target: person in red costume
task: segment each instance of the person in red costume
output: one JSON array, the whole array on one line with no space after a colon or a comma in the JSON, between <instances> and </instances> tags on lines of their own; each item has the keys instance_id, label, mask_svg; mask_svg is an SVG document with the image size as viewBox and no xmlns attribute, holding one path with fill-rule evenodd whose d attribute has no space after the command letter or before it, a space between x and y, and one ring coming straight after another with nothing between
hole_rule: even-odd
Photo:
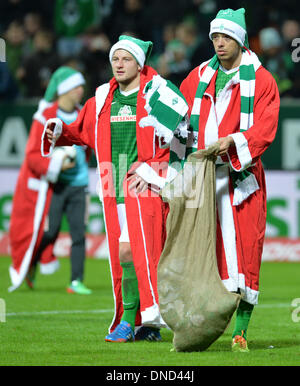
<instances>
[{"instance_id":1,"label":"person in red costume","mask_svg":"<svg viewBox=\"0 0 300 386\"><path fill-rule=\"evenodd\" d=\"M229 291L241 293L242 299L237 310L236 322L233 333L232 350L237 351L248 352L247 339L247 330L253 308L258 301L259 289L259 276L266 224L266 192L265 179L261 156L274 139L277 130L280 101L277 85L271 74L262 66L255 53L249 50L245 19L245 9L235 10L228 9L220 11L210 25L209 37L212 41L216 53L214 57L194 69L182 83L180 89L188 102L191 130L195 139L195 149L203 149L216 142L220 144L216 167L217 236L217 255L219 272L225 286Z\"/></svg>"},{"instance_id":2,"label":"person in red costume","mask_svg":"<svg viewBox=\"0 0 300 386\"><path fill-rule=\"evenodd\" d=\"M157 288L157 267L165 239L165 223L167 208L158 194L159 189L165 184L169 159L169 150L165 145L164 139L167 132L173 133L187 111L187 105L179 90L158 75L155 70L145 64L151 52L153 42L146 42L129 36L121 35L118 42L112 46L109 56L114 76L110 82L97 88L95 97L88 100L75 123L67 126L58 120L49 120L45 126L42 154L50 154L55 143L59 145L82 144L94 148L97 159L100 178L99 196L103 204L115 304L115 315L105 340L109 342L127 342L142 339L157 341L161 340L159 328L166 326L160 315ZM142 326L138 331L134 333L135 326ZM165 124L157 124L161 117ZM157 113L161 108L165 111L161 114ZM151 120L149 112L155 117Z\"/></svg>"},{"instance_id":3,"label":"person in red costume","mask_svg":"<svg viewBox=\"0 0 300 386\"><path fill-rule=\"evenodd\" d=\"M33 289L37 264L39 261L41 273L46 274L54 273L59 267L58 261L53 254L54 243L58 234L62 215L65 209L71 205L71 201L82 202L80 208L68 215L72 237L71 266L76 279L83 274L85 227L84 223L85 211L85 194L84 190L88 181L88 165L85 158L89 156L89 150L70 147L57 151L48 159L41 157L41 136L47 119L59 116L66 121L71 122L78 116L80 109L79 103L83 95L85 81L82 74L70 67L62 66L53 73L49 82L44 98L40 101L38 111L34 114L33 121L25 151L25 158L19 174L13 200L12 213L9 232L12 261L9 271L12 284L10 291L17 289L25 278L28 285ZM62 201L71 190L72 200L67 200L70 204L62 206ZM84 175L83 181L78 180ZM68 184L64 184L67 178Z\"/></svg>"}]
</instances>

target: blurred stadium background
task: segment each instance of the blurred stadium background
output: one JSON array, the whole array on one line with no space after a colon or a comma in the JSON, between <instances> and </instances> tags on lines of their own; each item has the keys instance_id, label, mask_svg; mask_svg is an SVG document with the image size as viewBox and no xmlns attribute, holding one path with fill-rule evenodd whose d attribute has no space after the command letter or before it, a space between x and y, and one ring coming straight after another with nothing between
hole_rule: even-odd
<instances>
[{"instance_id":1,"label":"blurred stadium background","mask_svg":"<svg viewBox=\"0 0 300 386\"><path fill-rule=\"evenodd\" d=\"M154 42L154 46L151 63L159 72L179 86L188 72L213 54L212 45L208 38L209 22L220 8L245 8L251 49L257 53L265 67L271 72L277 81L281 96L280 120L276 140L264 155L263 160L265 166L268 196L267 236L263 257L265 261L300 261L300 42L299 7L295 0L282 3L278 0L227 1L223 0L175 0L169 1L149 0L1 0L0 5L0 200L0 255L9 255L9 246L7 234L10 218L12 198L32 119L39 100L43 95L52 72L60 65L67 64L75 67L83 73L87 80L84 101L94 95L96 87L110 79L111 73L107 53L120 34L125 33ZM107 257L101 207L96 194L96 167L94 157L90 164L90 182L91 200L89 212L87 255L99 258ZM68 255L70 244L65 221L56 248L56 253L60 256Z\"/></svg>"}]
</instances>

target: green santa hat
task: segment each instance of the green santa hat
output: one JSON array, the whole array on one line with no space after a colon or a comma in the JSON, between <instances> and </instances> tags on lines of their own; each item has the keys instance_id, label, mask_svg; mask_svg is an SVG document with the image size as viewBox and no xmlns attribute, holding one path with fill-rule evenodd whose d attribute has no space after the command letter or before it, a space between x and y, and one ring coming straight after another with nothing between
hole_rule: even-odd
<instances>
[{"instance_id":1,"label":"green santa hat","mask_svg":"<svg viewBox=\"0 0 300 386\"><path fill-rule=\"evenodd\" d=\"M151 53L153 44L151 41L145 41L129 36L125 35L121 35L118 42L112 46L109 55L109 59L111 63L114 52L119 49L123 49L127 51L132 54L141 68L143 68Z\"/></svg>"},{"instance_id":2,"label":"green santa hat","mask_svg":"<svg viewBox=\"0 0 300 386\"><path fill-rule=\"evenodd\" d=\"M53 74L50 80L44 96L44 98L47 102L51 102L58 96L62 95L73 89L77 87L86 84L83 75L79 72L72 68L67 66L62 66L57 69Z\"/></svg>"},{"instance_id":3,"label":"green santa hat","mask_svg":"<svg viewBox=\"0 0 300 386\"><path fill-rule=\"evenodd\" d=\"M245 8L241 8L237 10L228 9L222 10L221 9L218 13L215 19L210 23L210 28L209 37L212 41L212 33L222 33L230 36L238 42L241 47L249 47L248 41L248 37L246 28L245 13Z\"/></svg>"}]
</instances>

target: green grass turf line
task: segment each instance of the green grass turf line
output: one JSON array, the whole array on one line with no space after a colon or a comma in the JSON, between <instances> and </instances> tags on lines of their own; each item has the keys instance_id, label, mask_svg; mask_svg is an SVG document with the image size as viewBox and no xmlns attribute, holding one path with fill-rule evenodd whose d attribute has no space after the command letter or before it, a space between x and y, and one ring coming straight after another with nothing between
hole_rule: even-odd
<instances>
[{"instance_id":1,"label":"green grass turf line","mask_svg":"<svg viewBox=\"0 0 300 386\"><path fill-rule=\"evenodd\" d=\"M172 345L172 331L162 328L163 343L138 342L125 344L106 343L104 339L113 316L113 299L108 260L86 259L85 284L93 290L93 294L88 296L67 294L65 289L68 284L70 273L69 259L60 258L61 269L52 276L37 275L36 290L31 290L24 284L16 291L12 293L7 292L10 282L8 274L8 268L11 262L10 257L0 257L0 298L5 299L7 316L5 323L0 323L0 366L155 366L296 366L300 365L300 322L292 322L292 312L296 310L291 305L292 300L300 297L299 272L299 263L263 263L261 271L260 303L254 310L248 333L249 354L231 353L231 337L233 320L226 332L206 351L199 353L184 353L170 352Z\"/></svg>"}]
</instances>

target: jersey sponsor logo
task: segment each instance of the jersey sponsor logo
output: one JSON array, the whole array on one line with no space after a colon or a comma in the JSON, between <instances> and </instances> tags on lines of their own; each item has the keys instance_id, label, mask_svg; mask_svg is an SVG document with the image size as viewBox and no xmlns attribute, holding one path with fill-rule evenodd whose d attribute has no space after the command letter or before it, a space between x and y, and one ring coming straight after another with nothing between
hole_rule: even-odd
<instances>
[{"instance_id":1,"label":"jersey sponsor logo","mask_svg":"<svg viewBox=\"0 0 300 386\"><path fill-rule=\"evenodd\" d=\"M117 116L111 116L110 122L121 122L136 121L136 115L133 115L132 112L131 107L127 105L124 105L119 109L118 114Z\"/></svg>"},{"instance_id":2,"label":"jersey sponsor logo","mask_svg":"<svg viewBox=\"0 0 300 386\"><path fill-rule=\"evenodd\" d=\"M113 122L121 122L136 121L136 115L131 115L127 116L111 116L111 117L110 121Z\"/></svg>"}]
</instances>

